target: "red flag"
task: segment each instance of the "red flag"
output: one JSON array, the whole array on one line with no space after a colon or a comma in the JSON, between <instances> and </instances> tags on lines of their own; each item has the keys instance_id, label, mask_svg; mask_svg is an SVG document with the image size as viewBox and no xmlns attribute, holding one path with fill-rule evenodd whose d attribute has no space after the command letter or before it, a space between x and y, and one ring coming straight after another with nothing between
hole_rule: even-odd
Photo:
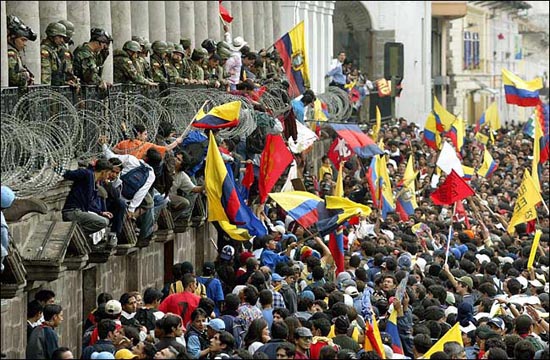
<instances>
[{"instance_id":1,"label":"red flag","mask_svg":"<svg viewBox=\"0 0 550 360\"><path fill-rule=\"evenodd\" d=\"M328 246L333 257L336 267L336 276L340 273L345 271L344 246L343 230L343 226L339 226L338 228L330 233Z\"/></svg>"},{"instance_id":2,"label":"red flag","mask_svg":"<svg viewBox=\"0 0 550 360\"><path fill-rule=\"evenodd\" d=\"M345 140L339 137L337 137L333 142L330 147L327 154L329 158L337 168L339 167L341 162L345 162L351 157L353 153Z\"/></svg>"},{"instance_id":3,"label":"red flag","mask_svg":"<svg viewBox=\"0 0 550 360\"><path fill-rule=\"evenodd\" d=\"M293 161L293 155L288 149L280 135L268 134L266 138L266 144L261 156L260 164L259 183L259 191L261 203L265 202L269 193L279 178L288 166Z\"/></svg>"},{"instance_id":4,"label":"red flag","mask_svg":"<svg viewBox=\"0 0 550 360\"><path fill-rule=\"evenodd\" d=\"M462 202L463 201L458 201L456 204L456 210L454 215L453 216L453 221L460 222L464 222L466 226L467 230L471 228L469 221L468 215L466 211Z\"/></svg>"},{"instance_id":5,"label":"red flag","mask_svg":"<svg viewBox=\"0 0 550 360\"><path fill-rule=\"evenodd\" d=\"M432 200L435 205L450 205L467 197L475 194L474 190L470 188L470 187L463 178L458 175L453 169L445 180L445 182L430 195Z\"/></svg>"},{"instance_id":6,"label":"red flag","mask_svg":"<svg viewBox=\"0 0 550 360\"><path fill-rule=\"evenodd\" d=\"M225 22L230 23L232 22L233 18L227 9L221 4L223 2L220 0L219 3L219 11L220 15Z\"/></svg>"},{"instance_id":7,"label":"red flag","mask_svg":"<svg viewBox=\"0 0 550 360\"><path fill-rule=\"evenodd\" d=\"M253 165L250 161L246 166L245 173L241 184L249 190L254 181L254 176Z\"/></svg>"}]
</instances>

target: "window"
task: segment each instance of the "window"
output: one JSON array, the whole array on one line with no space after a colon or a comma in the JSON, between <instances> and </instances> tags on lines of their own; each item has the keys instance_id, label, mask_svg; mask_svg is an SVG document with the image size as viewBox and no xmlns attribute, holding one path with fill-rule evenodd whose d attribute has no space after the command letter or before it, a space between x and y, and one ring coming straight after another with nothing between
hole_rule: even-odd
<instances>
[{"instance_id":1,"label":"window","mask_svg":"<svg viewBox=\"0 0 550 360\"><path fill-rule=\"evenodd\" d=\"M480 46L479 33L476 32L464 31L463 44L464 44L463 55L463 69L467 70L480 69Z\"/></svg>"}]
</instances>

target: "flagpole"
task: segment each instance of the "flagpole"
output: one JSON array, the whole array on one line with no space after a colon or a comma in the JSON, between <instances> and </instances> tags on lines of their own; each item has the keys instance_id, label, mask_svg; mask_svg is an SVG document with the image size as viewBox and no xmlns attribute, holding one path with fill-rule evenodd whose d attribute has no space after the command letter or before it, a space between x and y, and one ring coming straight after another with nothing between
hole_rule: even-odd
<instances>
[{"instance_id":1,"label":"flagpole","mask_svg":"<svg viewBox=\"0 0 550 360\"><path fill-rule=\"evenodd\" d=\"M191 127L195 120L197 116L198 112L197 112L192 119L182 134L182 137L185 137L190 130ZM199 110L204 108L204 106L211 100L206 100L200 108Z\"/></svg>"},{"instance_id":2,"label":"flagpole","mask_svg":"<svg viewBox=\"0 0 550 360\"><path fill-rule=\"evenodd\" d=\"M445 266L448 262L448 258L450 250L450 241L452 236L452 232L453 218L455 214L457 205L457 202L454 203L453 212L451 218L451 223L449 227L449 232L447 240L446 248L445 261Z\"/></svg>"}]
</instances>

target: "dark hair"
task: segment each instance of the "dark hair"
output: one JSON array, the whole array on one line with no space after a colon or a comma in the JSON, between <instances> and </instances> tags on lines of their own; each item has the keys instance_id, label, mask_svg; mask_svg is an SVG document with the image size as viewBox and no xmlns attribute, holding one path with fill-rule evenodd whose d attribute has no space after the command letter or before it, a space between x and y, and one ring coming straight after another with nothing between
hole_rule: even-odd
<instances>
[{"instance_id":1,"label":"dark hair","mask_svg":"<svg viewBox=\"0 0 550 360\"><path fill-rule=\"evenodd\" d=\"M124 331L124 335L129 339L132 341L133 346L137 345L140 341L140 333L139 329L135 326L129 325L123 325L122 327Z\"/></svg>"},{"instance_id":2,"label":"dark hair","mask_svg":"<svg viewBox=\"0 0 550 360\"><path fill-rule=\"evenodd\" d=\"M97 298L97 305L104 304L113 299L113 296L109 293L103 292L99 294Z\"/></svg>"},{"instance_id":3,"label":"dark hair","mask_svg":"<svg viewBox=\"0 0 550 360\"><path fill-rule=\"evenodd\" d=\"M245 336L244 339L245 348L247 348L253 343L257 341L262 343L262 335L263 329L268 327L268 323L262 318L258 318L253 320L250 324Z\"/></svg>"},{"instance_id":4,"label":"dark hair","mask_svg":"<svg viewBox=\"0 0 550 360\"><path fill-rule=\"evenodd\" d=\"M313 281L318 281L324 278L324 271L322 267L320 266L315 266L312 270L312 275Z\"/></svg>"},{"instance_id":5,"label":"dark hair","mask_svg":"<svg viewBox=\"0 0 550 360\"><path fill-rule=\"evenodd\" d=\"M259 301L262 306L273 304L273 295L271 291L272 290L265 289L259 292Z\"/></svg>"},{"instance_id":6,"label":"dark hair","mask_svg":"<svg viewBox=\"0 0 550 360\"><path fill-rule=\"evenodd\" d=\"M147 150L146 155L146 163L154 167L159 165L162 161L162 157L159 151L152 147Z\"/></svg>"},{"instance_id":7,"label":"dark hair","mask_svg":"<svg viewBox=\"0 0 550 360\"><path fill-rule=\"evenodd\" d=\"M273 339L287 339L289 334L289 330L288 326L286 322L274 321L271 326L271 327L270 331Z\"/></svg>"},{"instance_id":8,"label":"dark hair","mask_svg":"<svg viewBox=\"0 0 550 360\"><path fill-rule=\"evenodd\" d=\"M46 304L43 309L44 320L46 321L50 321L53 317L54 315L58 315L61 313L62 309L63 308L59 305L55 304Z\"/></svg>"},{"instance_id":9,"label":"dark hair","mask_svg":"<svg viewBox=\"0 0 550 360\"><path fill-rule=\"evenodd\" d=\"M327 337L331 329L331 325L330 321L325 318L320 318L319 319L315 319L312 323L315 328L321 331L321 336Z\"/></svg>"},{"instance_id":10,"label":"dark hair","mask_svg":"<svg viewBox=\"0 0 550 360\"><path fill-rule=\"evenodd\" d=\"M39 291L35 294L34 298L42 303L46 303L53 298L55 298L55 293L51 290L44 289Z\"/></svg>"},{"instance_id":11,"label":"dark hair","mask_svg":"<svg viewBox=\"0 0 550 360\"><path fill-rule=\"evenodd\" d=\"M209 59L210 60L216 61L220 61L223 59L216 53L215 53L211 55Z\"/></svg>"},{"instance_id":12,"label":"dark hair","mask_svg":"<svg viewBox=\"0 0 550 360\"><path fill-rule=\"evenodd\" d=\"M529 340L524 339L516 343L516 344L514 348L514 358L517 360L528 360L533 359L535 354L536 350L534 346Z\"/></svg>"},{"instance_id":13,"label":"dark hair","mask_svg":"<svg viewBox=\"0 0 550 360\"><path fill-rule=\"evenodd\" d=\"M240 304L240 300L237 294L230 293L226 295L224 304L226 310L235 311L237 310Z\"/></svg>"},{"instance_id":14,"label":"dark hair","mask_svg":"<svg viewBox=\"0 0 550 360\"><path fill-rule=\"evenodd\" d=\"M515 320L515 329L516 331L520 336L525 334L529 334L530 332L530 328L533 323L531 319L532 318L527 315L519 315Z\"/></svg>"},{"instance_id":15,"label":"dark hair","mask_svg":"<svg viewBox=\"0 0 550 360\"><path fill-rule=\"evenodd\" d=\"M325 359L334 359L337 355L338 354L334 347L328 345L324 345L320 350L319 354L319 358L320 360Z\"/></svg>"},{"instance_id":16,"label":"dark hair","mask_svg":"<svg viewBox=\"0 0 550 360\"><path fill-rule=\"evenodd\" d=\"M190 319L191 317L191 321L195 321L199 316L207 317L207 313L202 308L198 307L191 313Z\"/></svg>"},{"instance_id":17,"label":"dark hair","mask_svg":"<svg viewBox=\"0 0 550 360\"><path fill-rule=\"evenodd\" d=\"M181 326L181 320L179 316L169 314L165 316L161 325L161 328L164 334L164 335L168 335L172 333L180 324Z\"/></svg>"},{"instance_id":18,"label":"dark hair","mask_svg":"<svg viewBox=\"0 0 550 360\"><path fill-rule=\"evenodd\" d=\"M94 171L99 172L107 170L111 171L112 169L113 171L113 166L109 160L105 159L98 159L95 164L94 169Z\"/></svg>"},{"instance_id":19,"label":"dark hair","mask_svg":"<svg viewBox=\"0 0 550 360\"><path fill-rule=\"evenodd\" d=\"M67 347L59 347L52 353L51 358L53 360L59 360L64 358L62 357L65 352L72 351Z\"/></svg>"},{"instance_id":20,"label":"dark hair","mask_svg":"<svg viewBox=\"0 0 550 360\"><path fill-rule=\"evenodd\" d=\"M280 349L284 349L288 358L293 358L296 352L296 350L295 345L289 342L285 341L283 342L277 346L276 351L277 351Z\"/></svg>"},{"instance_id":21,"label":"dark hair","mask_svg":"<svg viewBox=\"0 0 550 360\"><path fill-rule=\"evenodd\" d=\"M277 314L281 316L281 318L286 319L289 315L290 317L290 311L286 308L274 308L272 312L274 316L276 314Z\"/></svg>"},{"instance_id":22,"label":"dark hair","mask_svg":"<svg viewBox=\"0 0 550 360\"><path fill-rule=\"evenodd\" d=\"M110 332L114 332L116 329L116 324L114 320L110 319L103 319L98 323L97 327L98 331L99 339L105 339L108 337L108 333Z\"/></svg>"},{"instance_id":23,"label":"dark hair","mask_svg":"<svg viewBox=\"0 0 550 360\"><path fill-rule=\"evenodd\" d=\"M137 137L138 134L146 131L146 127L142 124L135 124L133 128L133 133L134 137Z\"/></svg>"},{"instance_id":24,"label":"dark hair","mask_svg":"<svg viewBox=\"0 0 550 360\"><path fill-rule=\"evenodd\" d=\"M507 359L508 357L507 353L504 349L496 347L492 347L494 348L491 348L487 357L488 360L498 360Z\"/></svg>"},{"instance_id":25,"label":"dark hair","mask_svg":"<svg viewBox=\"0 0 550 360\"><path fill-rule=\"evenodd\" d=\"M37 315L38 313L43 312L43 308L44 308L41 303L37 300L33 300L29 302L27 306L27 318L31 318Z\"/></svg>"},{"instance_id":26,"label":"dark hair","mask_svg":"<svg viewBox=\"0 0 550 360\"><path fill-rule=\"evenodd\" d=\"M429 335L422 333L418 333L420 334L415 335L413 339L413 343L414 347L418 353L423 354L427 352L432 346L432 341Z\"/></svg>"},{"instance_id":27,"label":"dark hair","mask_svg":"<svg viewBox=\"0 0 550 360\"><path fill-rule=\"evenodd\" d=\"M248 285L242 290L244 294L244 298L246 302L252 305L255 305L257 301L258 297L258 293L257 289L253 286L252 285Z\"/></svg>"},{"instance_id":28,"label":"dark hair","mask_svg":"<svg viewBox=\"0 0 550 360\"><path fill-rule=\"evenodd\" d=\"M182 284L184 289L188 287L188 286L196 281L195 276L189 273L182 275Z\"/></svg>"},{"instance_id":29,"label":"dark hair","mask_svg":"<svg viewBox=\"0 0 550 360\"><path fill-rule=\"evenodd\" d=\"M308 94L304 94L301 100L301 101L304 105L308 105L314 102L314 97L312 95Z\"/></svg>"},{"instance_id":30,"label":"dark hair","mask_svg":"<svg viewBox=\"0 0 550 360\"><path fill-rule=\"evenodd\" d=\"M228 353L232 352L235 347L235 340L232 334L226 331L220 331L219 335L219 339L221 343L226 345L226 347L225 351Z\"/></svg>"},{"instance_id":31,"label":"dark hair","mask_svg":"<svg viewBox=\"0 0 550 360\"><path fill-rule=\"evenodd\" d=\"M135 299L135 295L134 295L130 293L125 293L121 295L120 300L121 306L123 306L129 303L130 300L133 296Z\"/></svg>"},{"instance_id":32,"label":"dark hair","mask_svg":"<svg viewBox=\"0 0 550 360\"><path fill-rule=\"evenodd\" d=\"M201 298L199 301L198 308L200 308L204 310L206 314L211 314L214 310L216 305L215 304L214 300L211 299L207 297L201 297Z\"/></svg>"},{"instance_id":33,"label":"dark hair","mask_svg":"<svg viewBox=\"0 0 550 360\"><path fill-rule=\"evenodd\" d=\"M113 168L116 167L122 167L122 161L119 159L115 157L108 159L109 163L111 164Z\"/></svg>"},{"instance_id":34,"label":"dark hair","mask_svg":"<svg viewBox=\"0 0 550 360\"><path fill-rule=\"evenodd\" d=\"M151 304L157 300L162 300L163 296L162 292L155 288L149 287L144 291L143 300L144 304Z\"/></svg>"}]
</instances>

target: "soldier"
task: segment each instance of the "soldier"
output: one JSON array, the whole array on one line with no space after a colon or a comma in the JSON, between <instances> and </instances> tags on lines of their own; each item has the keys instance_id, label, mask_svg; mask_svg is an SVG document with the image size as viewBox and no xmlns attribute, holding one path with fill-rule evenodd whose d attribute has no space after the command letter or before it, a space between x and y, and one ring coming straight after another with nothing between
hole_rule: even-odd
<instances>
[{"instance_id":1,"label":"soldier","mask_svg":"<svg viewBox=\"0 0 550 360\"><path fill-rule=\"evenodd\" d=\"M218 88L222 85L224 81L223 76L223 67L221 72L219 71L221 58L218 54L214 53L209 57L207 62L208 66L204 74L206 82L208 80L208 85L213 87Z\"/></svg>"},{"instance_id":2,"label":"soldier","mask_svg":"<svg viewBox=\"0 0 550 360\"><path fill-rule=\"evenodd\" d=\"M9 86L15 86L25 88L29 85L32 85L34 81L34 77L32 73L23 63L19 53L25 49L28 40L33 41L37 40L37 35L33 32L31 28L22 23L20 19L10 14L7 19L8 41L8 47L7 51L9 71Z\"/></svg>"},{"instance_id":3,"label":"soldier","mask_svg":"<svg viewBox=\"0 0 550 360\"><path fill-rule=\"evenodd\" d=\"M207 51L206 55L203 59L202 64L201 64L205 73L207 72L209 67L208 64L210 56L216 52L217 44L217 42L211 39L205 39L201 44L202 48Z\"/></svg>"},{"instance_id":4,"label":"soldier","mask_svg":"<svg viewBox=\"0 0 550 360\"><path fill-rule=\"evenodd\" d=\"M112 85L101 78L103 65L105 60L109 53L108 49L112 40L111 36L101 28L91 28L91 34L90 41L84 43L75 49L74 54L74 68L76 76L80 78L82 83L88 85L99 85L103 90Z\"/></svg>"},{"instance_id":5,"label":"soldier","mask_svg":"<svg viewBox=\"0 0 550 360\"><path fill-rule=\"evenodd\" d=\"M204 71L201 64L204 58L207 54L206 50L202 49L194 49L191 58L192 62L191 67L191 83L200 84L208 84L208 81L204 81Z\"/></svg>"},{"instance_id":6,"label":"soldier","mask_svg":"<svg viewBox=\"0 0 550 360\"><path fill-rule=\"evenodd\" d=\"M229 83L228 79L229 75L224 71L224 65L227 60L231 55L232 51L230 45L224 41L220 41L217 45L217 56L218 54L220 59L217 72L216 73L221 80L219 80L223 86L229 88Z\"/></svg>"},{"instance_id":7,"label":"soldier","mask_svg":"<svg viewBox=\"0 0 550 360\"><path fill-rule=\"evenodd\" d=\"M178 69L173 65L172 60L173 55L175 48L174 44L170 42L167 42L168 46L167 57L165 62L165 66L168 76L168 78L169 82L177 84L183 84L185 83L184 79L180 77Z\"/></svg>"},{"instance_id":8,"label":"soldier","mask_svg":"<svg viewBox=\"0 0 550 360\"><path fill-rule=\"evenodd\" d=\"M61 86L66 85L63 72L62 64L59 53L65 43L67 35L65 26L59 23L50 23L47 27L45 32L47 37L41 42L41 84L46 85Z\"/></svg>"},{"instance_id":9,"label":"soldier","mask_svg":"<svg viewBox=\"0 0 550 360\"><path fill-rule=\"evenodd\" d=\"M269 59L267 62L267 73L266 75L268 79L279 80L281 79L281 73L280 58L278 53L275 49L272 52L268 54Z\"/></svg>"},{"instance_id":10,"label":"soldier","mask_svg":"<svg viewBox=\"0 0 550 360\"><path fill-rule=\"evenodd\" d=\"M119 49L115 50L113 62L114 70L113 74L115 83L132 83L146 85L156 85L155 83L144 78L136 69L133 62L138 57L141 51L141 47L138 42L130 40L124 44L122 50Z\"/></svg>"},{"instance_id":11,"label":"soldier","mask_svg":"<svg viewBox=\"0 0 550 360\"><path fill-rule=\"evenodd\" d=\"M189 67L187 63L184 66L183 59L185 55L185 51L180 44L176 44L172 52L170 62L172 66L177 70L179 77L183 79L184 83L189 83L190 71Z\"/></svg>"},{"instance_id":12,"label":"soldier","mask_svg":"<svg viewBox=\"0 0 550 360\"><path fill-rule=\"evenodd\" d=\"M133 36L131 40L138 42L141 47L141 51L139 52L139 56L133 59L134 65L138 73L145 78L152 81L152 77L150 65L146 58L149 56L150 45L148 41L143 37L137 36Z\"/></svg>"},{"instance_id":13,"label":"soldier","mask_svg":"<svg viewBox=\"0 0 550 360\"><path fill-rule=\"evenodd\" d=\"M74 75L73 60L73 55L68 46L72 46L74 43L72 37L74 33L74 26L72 22L65 20L60 20L59 23L66 27L66 31L67 37L63 39L65 39L65 43L61 46L59 50L58 55L61 61L62 71L65 83L66 83L72 86L79 86L79 79Z\"/></svg>"},{"instance_id":14,"label":"soldier","mask_svg":"<svg viewBox=\"0 0 550 360\"><path fill-rule=\"evenodd\" d=\"M165 65L167 54L168 47L166 42L157 40L152 43L152 50L153 52L150 57L150 62L152 74L152 80L160 84L165 84L169 83L169 76L166 69Z\"/></svg>"}]
</instances>

